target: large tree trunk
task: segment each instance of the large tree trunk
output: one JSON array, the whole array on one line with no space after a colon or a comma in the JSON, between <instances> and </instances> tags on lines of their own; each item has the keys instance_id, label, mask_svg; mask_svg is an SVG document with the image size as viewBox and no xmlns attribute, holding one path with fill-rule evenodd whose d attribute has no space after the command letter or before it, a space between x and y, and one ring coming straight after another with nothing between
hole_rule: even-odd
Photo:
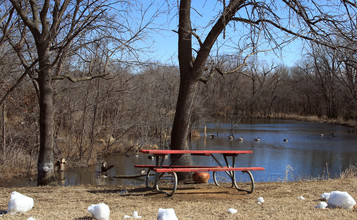
<instances>
[{"instance_id":1,"label":"large tree trunk","mask_svg":"<svg viewBox=\"0 0 357 220\"><path fill-rule=\"evenodd\" d=\"M175 116L172 130L171 145L171 149L176 150L188 150L188 144L187 140L189 133L189 127L191 119L191 114L197 88L199 81L196 79L189 77L193 74L189 74L181 74L180 86L179 91L177 103ZM181 165L191 165L191 158L187 155L183 155L177 160L176 164ZM189 173L179 173L178 176L180 180L189 178ZM173 160L177 159L174 156L172 159Z\"/></svg>"},{"instance_id":2,"label":"large tree trunk","mask_svg":"<svg viewBox=\"0 0 357 220\"><path fill-rule=\"evenodd\" d=\"M199 81L186 76L181 78L176 110L172 131L171 145L171 149L176 150L183 150L188 149L187 138L189 134L189 128L191 116L192 109L197 88ZM191 74L185 74L189 76Z\"/></svg>"},{"instance_id":3,"label":"large tree trunk","mask_svg":"<svg viewBox=\"0 0 357 220\"><path fill-rule=\"evenodd\" d=\"M49 52L48 47L43 48L38 44L38 52L40 60L39 61L39 72L38 79L40 95L39 106L40 104L40 148L38 162L38 178L37 185L49 185L55 183L54 167L53 142L54 107L53 104L53 92L51 75L50 68Z\"/></svg>"},{"instance_id":4,"label":"large tree trunk","mask_svg":"<svg viewBox=\"0 0 357 220\"><path fill-rule=\"evenodd\" d=\"M176 107L176 111L171 136L171 144L170 148L174 150L187 150L188 148L187 140L189 131L189 126L191 117L191 113L195 95L197 90L198 80L193 77L192 43L192 38L190 14L191 4L191 0L183 0L180 2L179 21L179 31L178 54L180 69L180 84L178 97ZM173 155L171 159L176 160L176 164L183 165L190 165L191 161L189 155L183 155L177 160L177 155ZM179 180L188 179L189 177L189 173L178 173Z\"/></svg>"}]
</instances>

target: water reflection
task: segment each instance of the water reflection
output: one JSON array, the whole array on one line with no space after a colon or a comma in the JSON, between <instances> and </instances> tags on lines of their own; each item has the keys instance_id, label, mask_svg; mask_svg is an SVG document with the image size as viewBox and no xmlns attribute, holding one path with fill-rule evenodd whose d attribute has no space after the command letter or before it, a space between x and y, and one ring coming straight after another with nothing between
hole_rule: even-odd
<instances>
[{"instance_id":1,"label":"water reflection","mask_svg":"<svg viewBox=\"0 0 357 220\"><path fill-rule=\"evenodd\" d=\"M265 167L266 171L258 171L252 172L256 181L277 181L284 180L288 177L291 180L320 177L324 175L335 177L351 165L357 164L357 135L348 133L346 127L342 126L326 124L294 121L270 120L251 120L249 121L244 121L234 128L229 124L219 123L221 124L206 124L207 128L207 137L203 135L199 138L191 141L190 148L203 150L207 149L212 150L252 150L255 152L250 155L239 155L238 160L238 166L260 166ZM117 178L113 176L122 175L132 175L140 173L140 169L134 168L134 164L150 164L154 162L147 158L147 154L129 157L123 156L112 156L104 159L110 164L114 164L114 168L110 169L108 173L109 178L98 178L98 174L100 170L100 162L98 165L71 171L67 171L59 182L60 185L71 185L86 184L97 185L140 184L144 184L144 178L127 179ZM198 156L193 156L194 163L198 165L216 165L214 160L210 157ZM231 134L231 130L235 138L232 140L227 137ZM210 133L217 135L215 138L209 138ZM243 141L238 140L237 137L244 137ZM260 137L259 143L253 139ZM330 136L332 131L335 136ZM289 142L284 142L285 138Z\"/></svg>"}]
</instances>

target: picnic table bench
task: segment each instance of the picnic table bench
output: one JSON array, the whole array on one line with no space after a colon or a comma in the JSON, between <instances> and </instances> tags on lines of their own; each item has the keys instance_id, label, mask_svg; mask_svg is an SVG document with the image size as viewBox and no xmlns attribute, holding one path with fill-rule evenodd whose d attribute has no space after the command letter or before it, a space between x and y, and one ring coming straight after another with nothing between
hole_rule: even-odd
<instances>
[{"instance_id":1,"label":"picnic table bench","mask_svg":"<svg viewBox=\"0 0 357 220\"><path fill-rule=\"evenodd\" d=\"M220 185L218 178L218 172L224 171L230 179L233 187L240 191L245 191L251 194L254 190L254 179L251 171L265 170L263 167L235 167L236 157L241 154L250 154L254 151L221 150L140 150L140 153L151 154L155 157L155 165L148 165L138 164L134 167L141 168L147 168L146 178L145 182L147 188L153 188L160 192L164 193L168 196L172 196L176 192L178 183L177 172L207 172L212 171L214 183L218 186ZM209 156L213 158L217 164L217 166L208 166L194 165L190 166L178 165L175 164L179 157L186 154L201 156ZM241 171L240 175L246 176L248 187L244 188L238 187L237 180L237 171ZM167 155L172 155L174 154L178 156L169 164L163 164ZM222 155L224 159L225 165L224 165L218 160L217 155ZM172 187L161 189L162 183L172 185ZM156 180L150 181L150 176L154 175ZM150 182L154 182L151 186ZM167 175L163 174L167 173Z\"/></svg>"}]
</instances>

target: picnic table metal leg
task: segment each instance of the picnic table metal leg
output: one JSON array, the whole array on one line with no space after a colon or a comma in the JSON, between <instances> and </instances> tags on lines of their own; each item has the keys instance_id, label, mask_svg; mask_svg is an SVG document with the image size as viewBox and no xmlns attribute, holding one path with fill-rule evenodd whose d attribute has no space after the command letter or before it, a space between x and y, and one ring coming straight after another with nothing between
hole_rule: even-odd
<instances>
[{"instance_id":1,"label":"picnic table metal leg","mask_svg":"<svg viewBox=\"0 0 357 220\"><path fill-rule=\"evenodd\" d=\"M237 189L237 186L235 178L235 173L237 172L233 171L226 171L228 175L231 179L232 185L232 187L236 187ZM226 163L227 167L235 167L235 156L232 156L232 163L230 164L227 158L227 155L224 155L224 159Z\"/></svg>"},{"instance_id":2,"label":"picnic table metal leg","mask_svg":"<svg viewBox=\"0 0 357 220\"><path fill-rule=\"evenodd\" d=\"M177 175L175 172L163 173L155 172L153 168L149 168L147 172L146 179L146 187L148 188L155 189L159 192L164 193L168 196L172 196L176 191L177 190L178 180ZM155 167L160 168L162 168L165 160L165 155L155 155ZM150 176L155 175L154 180L154 181L150 180ZM154 184L150 186L150 182Z\"/></svg>"},{"instance_id":3,"label":"picnic table metal leg","mask_svg":"<svg viewBox=\"0 0 357 220\"><path fill-rule=\"evenodd\" d=\"M156 184L156 190L159 192L164 193L168 196L170 197L171 196L175 193L177 189L178 181L177 174L174 172L168 172L167 175L164 175L164 173L159 173L161 174ZM160 189L160 186L158 185L163 185L163 188L165 189ZM172 183L172 187L171 189L171 185Z\"/></svg>"},{"instance_id":4,"label":"picnic table metal leg","mask_svg":"<svg viewBox=\"0 0 357 220\"><path fill-rule=\"evenodd\" d=\"M213 174L213 178L214 182L218 187L220 184L221 179L222 181L226 182L228 181L224 181L224 178L219 175L218 171L214 171ZM237 189L235 178L235 172L233 171L224 171L230 179L232 184L231 187L236 187ZM231 164L229 162L227 158L227 155L223 155L223 157L227 168L228 167L234 167L235 163L235 158L233 155L232 159L232 163ZM224 166L212 155L211 155L216 162L222 167ZM230 165L232 164L232 166Z\"/></svg>"},{"instance_id":5,"label":"picnic table metal leg","mask_svg":"<svg viewBox=\"0 0 357 220\"><path fill-rule=\"evenodd\" d=\"M249 171L224 171L229 177L232 183L231 187L235 187L237 190L241 191L245 191L251 194L254 190L255 185L253 176L251 172ZM235 167L235 161L236 155L223 155L227 167ZM214 183L218 186L220 185L220 181L221 177L223 179L219 174L220 171L214 171L213 173L213 177ZM232 163L229 163L228 156L232 156ZM215 157L213 157L221 167L223 167L218 161Z\"/></svg>"},{"instance_id":6,"label":"picnic table metal leg","mask_svg":"<svg viewBox=\"0 0 357 220\"><path fill-rule=\"evenodd\" d=\"M146 174L145 183L147 188L149 188L154 189L155 185L155 179L154 181L152 180L150 181L150 175L151 176L152 176L156 175L153 169L152 168L148 168L148 170ZM150 183L151 181L152 185L150 185Z\"/></svg>"},{"instance_id":7,"label":"picnic table metal leg","mask_svg":"<svg viewBox=\"0 0 357 220\"><path fill-rule=\"evenodd\" d=\"M155 155L156 161L155 159L156 165L157 168L162 168L163 164L164 164L165 156L166 155ZM156 173L155 178L154 187L157 187L158 182L161 177L164 174L162 173Z\"/></svg>"},{"instance_id":8,"label":"picnic table metal leg","mask_svg":"<svg viewBox=\"0 0 357 220\"><path fill-rule=\"evenodd\" d=\"M233 185L238 191L244 191L248 193L252 193L254 190L255 185L253 176L250 171L230 171L229 174L227 172L223 171L214 171L213 173L213 177L214 183L218 186L222 185L222 182L228 182L229 179L227 179L228 175ZM234 180L232 180L232 176L229 175L234 175ZM233 172L234 174L231 173ZM222 175L225 174L227 175Z\"/></svg>"},{"instance_id":9,"label":"picnic table metal leg","mask_svg":"<svg viewBox=\"0 0 357 220\"><path fill-rule=\"evenodd\" d=\"M148 168L146 175L145 182L146 187L148 188L155 189L157 184L157 182L160 178L160 175L164 175L161 173L157 173L152 169L154 168ZM155 167L162 167L164 162L165 156L159 155L155 155ZM149 178L153 176L155 177L153 178Z\"/></svg>"}]
</instances>

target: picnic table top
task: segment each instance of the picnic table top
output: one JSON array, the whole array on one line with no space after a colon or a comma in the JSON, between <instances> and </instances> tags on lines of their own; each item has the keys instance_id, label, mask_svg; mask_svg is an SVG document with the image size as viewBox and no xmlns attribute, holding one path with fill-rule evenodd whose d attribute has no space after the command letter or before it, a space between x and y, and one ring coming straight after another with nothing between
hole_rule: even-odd
<instances>
[{"instance_id":1,"label":"picnic table top","mask_svg":"<svg viewBox=\"0 0 357 220\"><path fill-rule=\"evenodd\" d=\"M186 154L201 155L220 154L233 155L244 154L248 154L253 153L253 151L245 150L143 150L143 149L139 152L150 154L159 155L178 154Z\"/></svg>"}]
</instances>

